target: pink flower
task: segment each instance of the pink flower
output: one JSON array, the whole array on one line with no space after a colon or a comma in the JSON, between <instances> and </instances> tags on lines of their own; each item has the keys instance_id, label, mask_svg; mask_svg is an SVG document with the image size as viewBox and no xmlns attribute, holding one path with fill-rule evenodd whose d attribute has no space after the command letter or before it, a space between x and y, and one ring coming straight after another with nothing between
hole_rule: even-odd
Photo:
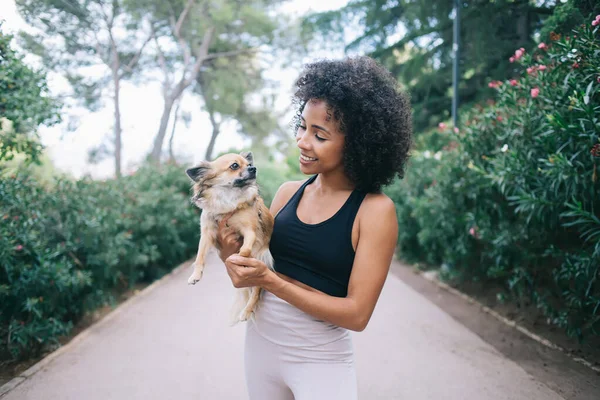
<instances>
[{"instance_id":1,"label":"pink flower","mask_svg":"<svg viewBox=\"0 0 600 400\"><path fill-rule=\"evenodd\" d=\"M538 97L539 93L540 93L540 89L536 87L531 89L531 97L534 98Z\"/></svg>"},{"instance_id":2,"label":"pink flower","mask_svg":"<svg viewBox=\"0 0 600 400\"><path fill-rule=\"evenodd\" d=\"M600 22L600 21L596 20L592 21L591 25L593 26L597 26Z\"/></svg>"},{"instance_id":3,"label":"pink flower","mask_svg":"<svg viewBox=\"0 0 600 400\"><path fill-rule=\"evenodd\" d=\"M524 53L524 50L522 49L518 49L517 51L516 49L515 55L515 59L518 59L522 57Z\"/></svg>"},{"instance_id":4,"label":"pink flower","mask_svg":"<svg viewBox=\"0 0 600 400\"><path fill-rule=\"evenodd\" d=\"M543 42L539 44L538 47L539 49L543 50L547 50L548 46Z\"/></svg>"},{"instance_id":5,"label":"pink flower","mask_svg":"<svg viewBox=\"0 0 600 400\"><path fill-rule=\"evenodd\" d=\"M509 59L510 63L513 63L515 61L515 57L513 56L512 55Z\"/></svg>"},{"instance_id":6,"label":"pink flower","mask_svg":"<svg viewBox=\"0 0 600 400\"><path fill-rule=\"evenodd\" d=\"M15 250L17 251L21 251L23 248L23 246L19 244L20 245L15 246Z\"/></svg>"},{"instance_id":7,"label":"pink flower","mask_svg":"<svg viewBox=\"0 0 600 400\"><path fill-rule=\"evenodd\" d=\"M475 238L477 239L479 238L478 227L476 226L474 226L469 229L469 234Z\"/></svg>"},{"instance_id":8,"label":"pink flower","mask_svg":"<svg viewBox=\"0 0 600 400\"><path fill-rule=\"evenodd\" d=\"M518 85L518 81L514 79L512 79L509 81L511 86L516 86Z\"/></svg>"},{"instance_id":9,"label":"pink flower","mask_svg":"<svg viewBox=\"0 0 600 400\"><path fill-rule=\"evenodd\" d=\"M528 67L526 71L527 71L528 74L531 74L535 72L535 68L533 67Z\"/></svg>"},{"instance_id":10,"label":"pink flower","mask_svg":"<svg viewBox=\"0 0 600 400\"><path fill-rule=\"evenodd\" d=\"M537 68L538 70L543 71L547 69L548 68L544 65L539 65Z\"/></svg>"},{"instance_id":11,"label":"pink flower","mask_svg":"<svg viewBox=\"0 0 600 400\"><path fill-rule=\"evenodd\" d=\"M446 128L446 124L442 122L438 124L438 128L441 130L445 130Z\"/></svg>"},{"instance_id":12,"label":"pink flower","mask_svg":"<svg viewBox=\"0 0 600 400\"><path fill-rule=\"evenodd\" d=\"M459 128L455 127L453 129L454 133L458 134L459 132Z\"/></svg>"}]
</instances>

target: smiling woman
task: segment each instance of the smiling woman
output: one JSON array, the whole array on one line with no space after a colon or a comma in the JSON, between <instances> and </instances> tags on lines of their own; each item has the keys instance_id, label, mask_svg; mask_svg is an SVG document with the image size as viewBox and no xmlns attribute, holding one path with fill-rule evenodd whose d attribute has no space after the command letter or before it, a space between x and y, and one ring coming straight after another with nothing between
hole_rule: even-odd
<instances>
[{"instance_id":1,"label":"smiling woman","mask_svg":"<svg viewBox=\"0 0 600 400\"><path fill-rule=\"evenodd\" d=\"M246 335L246 380L251 399L357 399L357 385L352 341L348 330L362 331L368 324L386 279L398 235L398 227L394 204L380 189L398 176L402 177L412 141L409 101L388 71L367 56L334 61L321 61L308 65L297 81L295 131L301 172L311 177L305 181L283 183L273 200L270 211L275 217L270 247L276 271L269 270L261 260L233 255L240 246L224 241L220 254L235 287L259 286L266 289L252 320L248 321Z\"/></svg>"}]
</instances>

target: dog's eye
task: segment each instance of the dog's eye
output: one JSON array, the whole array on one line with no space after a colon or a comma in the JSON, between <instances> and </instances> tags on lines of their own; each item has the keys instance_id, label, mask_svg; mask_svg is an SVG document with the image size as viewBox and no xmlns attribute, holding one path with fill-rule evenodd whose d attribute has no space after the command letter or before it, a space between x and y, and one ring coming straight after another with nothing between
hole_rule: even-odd
<instances>
[{"instance_id":1,"label":"dog's eye","mask_svg":"<svg viewBox=\"0 0 600 400\"><path fill-rule=\"evenodd\" d=\"M233 163L230 167L230 169L235 170L239 169L239 164L237 163Z\"/></svg>"}]
</instances>

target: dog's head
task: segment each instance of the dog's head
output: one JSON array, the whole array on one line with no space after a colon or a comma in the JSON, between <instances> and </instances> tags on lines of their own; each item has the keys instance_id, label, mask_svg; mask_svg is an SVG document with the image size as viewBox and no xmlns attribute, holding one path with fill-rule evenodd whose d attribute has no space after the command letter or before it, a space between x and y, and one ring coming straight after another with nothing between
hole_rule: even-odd
<instances>
[{"instance_id":1,"label":"dog's head","mask_svg":"<svg viewBox=\"0 0 600 400\"><path fill-rule=\"evenodd\" d=\"M197 165L186 170L186 174L191 178L194 183L194 195L192 199L196 205L202 208L206 208L208 199L218 199L222 202L233 203L238 203L252 199L258 194L258 190L256 182L256 168L253 164L253 156L251 152L243 152L239 154L230 153L223 155L211 162L207 161L202 161Z\"/></svg>"}]
</instances>

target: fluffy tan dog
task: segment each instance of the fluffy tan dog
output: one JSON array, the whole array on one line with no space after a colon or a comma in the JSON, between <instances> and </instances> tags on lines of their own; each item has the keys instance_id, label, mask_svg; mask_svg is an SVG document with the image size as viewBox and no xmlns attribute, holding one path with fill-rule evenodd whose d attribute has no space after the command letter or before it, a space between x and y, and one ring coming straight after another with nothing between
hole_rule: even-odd
<instances>
[{"instance_id":1,"label":"fluffy tan dog","mask_svg":"<svg viewBox=\"0 0 600 400\"><path fill-rule=\"evenodd\" d=\"M192 202L202 210L200 219L201 235L197 256L193 265L193 272L188 280L188 284L196 284L202 277L208 251L212 248L219 248L216 239L220 221L228 217L227 225L244 238L239 255L261 259L269 268L273 269L273 259L269 251L269 244L273 228L273 217L260 196L256 179L256 168L253 164L252 152L243 152L239 154L226 154L211 162L205 161L196 166L186 170L187 175L194 181ZM237 289L238 296L232 311L232 322L245 321L251 316L259 300L261 287Z\"/></svg>"}]
</instances>

